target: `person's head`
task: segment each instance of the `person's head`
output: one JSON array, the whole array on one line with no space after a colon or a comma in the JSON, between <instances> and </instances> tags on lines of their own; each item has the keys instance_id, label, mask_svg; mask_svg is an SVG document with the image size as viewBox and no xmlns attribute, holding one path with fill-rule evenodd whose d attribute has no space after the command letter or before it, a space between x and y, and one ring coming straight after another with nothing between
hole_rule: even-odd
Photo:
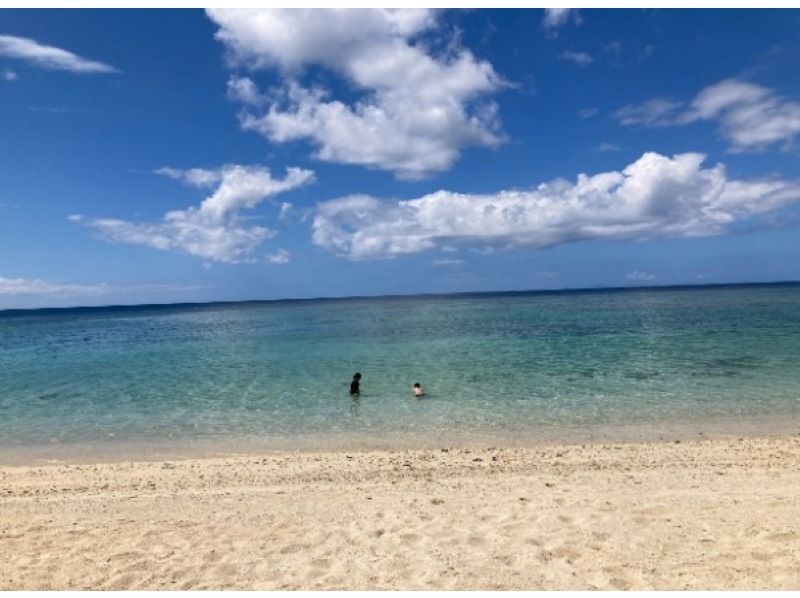
<instances>
[{"instance_id":1,"label":"person's head","mask_svg":"<svg viewBox=\"0 0 800 598\"><path fill-rule=\"evenodd\" d=\"M353 380L360 380L362 376L361 375L359 372L356 372L353 377Z\"/></svg>"},{"instance_id":2,"label":"person's head","mask_svg":"<svg viewBox=\"0 0 800 598\"><path fill-rule=\"evenodd\" d=\"M422 387L421 386L420 383L416 382L418 383L414 383L413 388L417 389Z\"/></svg>"}]
</instances>

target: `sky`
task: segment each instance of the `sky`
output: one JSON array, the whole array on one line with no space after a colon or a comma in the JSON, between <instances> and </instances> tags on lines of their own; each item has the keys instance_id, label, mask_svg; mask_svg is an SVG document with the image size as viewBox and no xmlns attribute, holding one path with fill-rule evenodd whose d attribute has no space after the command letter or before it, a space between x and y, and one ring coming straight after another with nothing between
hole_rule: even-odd
<instances>
[{"instance_id":1,"label":"sky","mask_svg":"<svg viewBox=\"0 0 800 598\"><path fill-rule=\"evenodd\" d=\"M800 77L800 10L658 10L524 9L508 10L341 9L139 10L0 10L0 309L59 306L777 281L800 280Z\"/></svg>"}]
</instances>

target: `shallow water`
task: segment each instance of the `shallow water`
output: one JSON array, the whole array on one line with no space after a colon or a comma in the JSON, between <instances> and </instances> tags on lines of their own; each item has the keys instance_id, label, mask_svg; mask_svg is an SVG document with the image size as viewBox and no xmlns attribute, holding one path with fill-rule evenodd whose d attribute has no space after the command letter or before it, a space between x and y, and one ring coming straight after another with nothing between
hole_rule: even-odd
<instances>
[{"instance_id":1,"label":"shallow water","mask_svg":"<svg viewBox=\"0 0 800 598\"><path fill-rule=\"evenodd\" d=\"M699 288L300 301L0 313L0 447L105 443L274 439L276 445L300 438L312 446L316 439L356 445L370 438L404 438L523 437L527 434L556 436L574 429L652 428L702 422L795 421L800 403L800 285ZM350 378L356 370L363 374L361 396L354 400L347 393ZM412 383L420 381L428 394L421 401L410 397Z\"/></svg>"}]
</instances>

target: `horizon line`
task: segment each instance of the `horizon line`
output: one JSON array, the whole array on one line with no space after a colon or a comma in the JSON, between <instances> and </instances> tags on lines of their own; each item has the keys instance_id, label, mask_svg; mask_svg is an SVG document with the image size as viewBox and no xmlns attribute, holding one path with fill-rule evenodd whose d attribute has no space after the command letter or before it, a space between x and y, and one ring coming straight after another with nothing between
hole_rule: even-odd
<instances>
[{"instance_id":1,"label":"horizon line","mask_svg":"<svg viewBox=\"0 0 800 598\"><path fill-rule=\"evenodd\" d=\"M783 286L800 285L800 280L781 280L783 281L760 282L693 283L658 285L567 287L555 289L532 289L481 291L461 291L442 293L421 293L337 296L304 297L268 299L251 299L161 303L119 304L52 307L8 308L0 309L0 315L40 312L75 311L86 310L110 310L119 309L128 310L149 308L222 306L227 305L293 302L334 301L373 299L423 298L493 295L576 293L663 290L742 287L765 286Z\"/></svg>"}]
</instances>

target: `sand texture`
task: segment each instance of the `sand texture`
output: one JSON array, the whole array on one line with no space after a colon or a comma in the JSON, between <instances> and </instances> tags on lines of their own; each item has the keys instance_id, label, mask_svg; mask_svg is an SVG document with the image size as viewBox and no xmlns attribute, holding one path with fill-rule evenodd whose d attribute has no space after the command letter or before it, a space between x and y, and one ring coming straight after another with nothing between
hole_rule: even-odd
<instances>
[{"instance_id":1,"label":"sand texture","mask_svg":"<svg viewBox=\"0 0 800 598\"><path fill-rule=\"evenodd\" d=\"M403 452L291 453L198 460L0 468L0 589L776 589L800 589L800 436L777 438L734 438L674 443L577 445L516 449L459 449Z\"/></svg>"}]
</instances>

